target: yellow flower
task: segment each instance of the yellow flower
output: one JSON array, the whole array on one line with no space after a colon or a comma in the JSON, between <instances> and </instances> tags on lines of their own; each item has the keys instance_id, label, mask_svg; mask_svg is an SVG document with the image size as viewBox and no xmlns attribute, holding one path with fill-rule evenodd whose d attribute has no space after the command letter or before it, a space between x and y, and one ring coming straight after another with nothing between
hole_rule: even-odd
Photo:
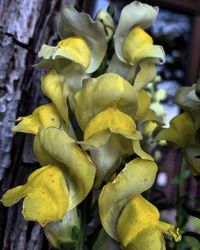
<instances>
[{"instance_id":1,"label":"yellow flower","mask_svg":"<svg viewBox=\"0 0 200 250\"><path fill-rule=\"evenodd\" d=\"M173 118L170 122L170 127L168 128L164 128L157 134L156 139L159 140L165 140L173 143L180 147L182 151L184 159L185 159L187 164L190 168L193 174L193 175L198 176L200 175L200 158L199 160L200 152L200 145L198 140L197 127L198 126L194 120L194 113L193 116L188 112L186 112L186 111L181 114Z\"/></svg>"},{"instance_id":2,"label":"yellow flower","mask_svg":"<svg viewBox=\"0 0 200 250\"><path fill-rule=\"evenodd\" d=\"M75 8L70 5L63 7L60 15L58 19L58 31L61 38L64 39L71 37L72 35L80 37L86 42L89 48L91 55L91 63L87 69L87 73L91 73L98 69L105 55L107 48L106 34L104 30L104 26L100 20L92 20L88 14L84 13L79 13ZM84 51L80 51L81 57L84 57Z\"/></svg>"},{"instance_id":3,"label":"yellow flower","mask_svg":"<svg viewBox=\"0 0 200 250\"><path fill-rule=\"evenodd\" d=\"M102 61L106 52L107 46L106 35L103 24L99 20L93 21L90 16L85 13L80 13L76 11L73 7L69 5L62 8L61 13L58 19L58 31L60 35L61 39L56 46L43 45L38 55L42 57L42 61L36 66L46 67L52 69L56 69L57 72L62 73L66 78L68 73L73 77L73 73L77 73L81 74L94 72L98 68Z\"/></svg>"},{"instance_id":4,"label":"yellow flower","mask_svg":"<svg viewBox=\"0 0 200 250\"><path fill-rule=\"evenodd\" d=\"M171 120L170 123L170 127L168 128L164 128L157 134L156 139L159 140L166 140L174 143L180 147L184 147L192 143L192 139L193 141L194 139L195 128L193 120L191 116L188 112L183 112L182 114L178 115Z\"/></svg>"},{"instance_id":5,"label":"yellow flower","mask_svg":"<svg viewBox=\"0 0 200 250\"><path fill-rule=\"evenodd\" d=\"M81 69L85 72L87 70L91 62L91 55L90 50L87 44L83 38L78 36L73 36L62 40L58 42L57 46L49 46L44 44L39 52L38 56L43 58L43 60L37 65L40 66L57 69L56 70L61 73L63 69L69 66L70 62L80 65Z\"/></svg>"},{"instance_id":6,"label":"yellow flower","mask_svg":"<svg viewBox=\"0 0 200 250\"><path fill-rule=\"evenodd\" d=\"M62 219L64 215L67 210L69 203L69 197L68 190L62 170L58 166L52 165L48 165L35 170L29 177L27 183L21 186L16 187L9 190L5 193L1 200L5 206L10 206L16 203L21 199L24 198L23 208L22 212L26 220L37 221L41 226L45 226L48 222L52 221L56 221Z\"/></svg>"},{"instance_id":7,"label":"yellow flower","mask_svg":"<svg viewBox=\"0 0 200 250\"><path fill-rule=\"evenodd\" d=\"M52 126L60 128L62 124L62 120L58 113L56 108L53 103L48 103L50 104L47 104L40 106L34 110L32 114L24 117L19 117L17 120L19 123L13 128L13 132L17 132L30 133L35 135L37 134L40 127L46 128Z\"/></svg>"},{"instance_id":8,"label":"yellow flower","mask_svg":"<svg viewBox=\"0 0 200 250\"><path fill-rule=\"evenodd\" d=\"M128 202L134 197L149 189L153 184L156 176L157 170L157 166L155 162L141 159L137 158L128 163L122 171L114 180L115 181L110 182L104 186L100 195L99 200L99 212L102 225L106 232L114 239L119 240L117 229L117 225L120 214Z\"/></svg>"},{"instance_id":9,"label":"yellow flower","mask_svg":"<svg viewBox=\"0 0 200 250\"><path fill-rule=\"evenodd\" d=\"M176 242L181 240L181 236L177 230L175 230L174 226L170 224L160 221L159 218L160 217L159 212L156 207L151 204L140 195L138 195L131 199L125 207L121 213L118 222L117 226L117 230L119 237L119 239L124 249L129 250L141 249L146 250L156 250L165 249L165 243L164 239L163 234L166 234L170 239L174 238Z\"/></svg>"},{"instance_id":10,"label":"yellow flower","mask_svg":"<svg viewBox=\"0 0 200 250\"><path fill-rule=\"evenodd\" d=\"M26 220L35 220L43 226L50 222L56 221L62 219L66 212L76 207L79 203L83 201L92 188L95 176L95 167L90 159L80 148L75 142L75 141L60 129L53 127L49 127L45 129L40 129L35 138L34 145L34 152L41 165L46 167L40 168L32 173L29 178L27 184L11 189L3 196L2 201L5 206L11 206L26 196L24 203L23 214Z\"/></svg>"},{"instance_id":11,"label":"yellow flower","mask_svg":"<svg viewBox=\"0 0 200 250\"><path fill-rule=\"evenodd\" d=\"M80 127L84 130L90 120L97 114L101 112L107 108L116 108L125 113L132 116L136 113L138 107L137 100L137 93L130 83L125 80L117 74L110 73L108 74L104 74L96 78L92 78L84 80L84 84L82 89L75 95L75 114Z\"/></svg>"},{"instance_id":12,"label":"yellow flower","mask_svg":"<svg viewBox=\"0 0 200 250\"><path fill-rule=\"evenodd\" d=\"M150 109L151 101L150 97L146 91L142 90L141 89L138 93L138 99L137 97L138 103L138 107L136 115L135 114L134 118L140 121L147 121L151 120L158 121L158 119L155 114L153 110Z\"/></svg>"},{"instance_id":13,"label":"yellow flower","mask_svg":"<svg viewBox=\"0 0 200 250\"><path fill-rule=\"evenodd\" d=\"M69 191L69 203L68 210L70 210L77 206L79 203L83 201L90 191L93 185L94 180L96 171L95 167L89 156L77 145L73 139L68 136L65 132L59 129L53 127L49 127L49 128L41 130L38 135L37 142L35 146L35 151L36 157L41 165L50 164L56 164L61 167L66 179L66 181Z\"/></svg>"},{"instance_id":14,"label":"yellow flower","mask_svg":"<svg viewBox=\"0 0 200 250\"><path fill-rule=\"evenodd\" d=\"M156 74L156 70L155 63L163 63L165 59L165 55L162 47L157 45L153 45L153 40L144 30L152 24L156 18L158 12L158 8L154 8L148 5L135 1L128 5L123 8L121 14L116 32L114 36L115 53L108 68L108 72L117 73L122 76L127 80L132 83L137 90L141 90L144 86L155 78ZM140 69L138 73L138 68Z\"/></svg>"},{"instance_id":15,"label":"yellow flower","mask_svg":"<svg viewBox=\"0 0 200 250\"><path fill-rule=\"evenodd\" d=\"M134 153L134 152L144 159L153 160L151 156L146 153L141 149L139 141L142 137L140 132L136 130L136 125L134 121L131 117L120 111L117 109L109 108L97 114L93 119L92 118L85 129L84 136L84 141L79 143L85 146L85 148L90 150L91 157L95 164L97 168L96 185L94 186L98 187L101 183L103 179L105 180L109 179L112 174L116 171L120 164L123 156L130 155Z\"/></svg>"}]
</instances>

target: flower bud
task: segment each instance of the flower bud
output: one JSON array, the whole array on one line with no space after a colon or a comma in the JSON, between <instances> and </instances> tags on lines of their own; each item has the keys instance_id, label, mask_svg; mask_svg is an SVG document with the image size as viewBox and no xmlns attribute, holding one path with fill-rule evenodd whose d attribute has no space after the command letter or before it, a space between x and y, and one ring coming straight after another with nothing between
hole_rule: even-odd
<instances>
[{"instance_id":1,"label":"flower bud","mask_svg":"<svg viewBox=\"0 0 200 250\"><path fill-rule=\"evenodd\" d=\"M77 212L76 207L75 209L68 211L65 215L63 219L57 222L48 223L44 228L44 231L47 238L51 245L56 249L66 249L75 247L78 244L80 236L80 221Z\"/></svg>"},{"instance_id":2,"label":"flower bud","mask_svg":"<svg viewBox=\"0 0 200 250\"><path fill-rule=\"evenodd\" d=\"M112 18L108 12L106 10L102 9L100 10L99 10L97 14L95 19L101 21L103 23L107 41L109 41L112 37L114 33L114 23Z\"/></svg>"}]
</instances>

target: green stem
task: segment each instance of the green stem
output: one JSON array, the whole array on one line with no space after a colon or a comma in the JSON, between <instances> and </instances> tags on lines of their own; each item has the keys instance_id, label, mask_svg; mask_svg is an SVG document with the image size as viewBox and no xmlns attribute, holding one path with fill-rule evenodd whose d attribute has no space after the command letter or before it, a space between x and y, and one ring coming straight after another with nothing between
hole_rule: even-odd
<instances>
[{"instance_id":1,"label":"green stem","mask_svg":"<svg viewBox=\"0 0 200 250\"><path fill-rule=\"evenodd\" d=\"M75 250L84 250L85 237L86 227L86 204L83 204L80 214L81 222L81 231L79 243L76 248Z\"/></svg>"}]
</instances>

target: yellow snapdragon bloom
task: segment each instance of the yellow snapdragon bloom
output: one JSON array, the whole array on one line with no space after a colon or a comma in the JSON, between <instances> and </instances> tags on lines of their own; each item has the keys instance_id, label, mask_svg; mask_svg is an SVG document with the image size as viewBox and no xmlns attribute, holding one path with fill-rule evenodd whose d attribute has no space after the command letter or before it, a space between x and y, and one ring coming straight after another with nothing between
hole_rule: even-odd
<instances>
[{"instance_id":1,"label":"yellow snapdragon bloom","mask_svg":"<svg viewBox=\"0 0 200 250\"><path fill-rule=\"evenodd\" d=\"M167 236L170 239L174 238L176 242L181 240L181 236L178 231L178 228L176 231L173 225L160 221L159 218L160 217L159 212L155 206L154 206L140 195L138 195L131 199L125 207L120 215L117 226L117 230L120 242L125 250L134 250L138 249L151 250L156 250L165 249L165 243L164 239L163 234Z\"/></svg>"},{"instance_id":2,"label":"yellow snapdragon bloom","mask_svg":"<svg viewBox=\"0 0 200 250\"><path fill-rule=\"evenodd\" d=\"M99 212L102 225L106 232L114 239L119 240L117 229L117 225L120 214L128 202L134 197L142 193L150 188L154 183L157 171L157 166L155 162L138 158L137 158L127 163L125 167L115 179L104 186L101 192L99 199Z\"/></svg>"},{"instance_id":3,"label":"yellow snapdragon bloom","mask_svg":"<svg viewBox=\"0 0 200 250\"><path fill-rule=\"evenodd\" d=\"M1 202L6 206L10 206L15 204L20 200L24 198L22 214L23 213L24 219L38 222L41 226L45 226L49 221L56 221L62 219L67 210L69 203L69 193L62 170L58 166L52 165L48 165L35 170L29 177L27 183L21 186L16 187L9 190L2 196Z\"/></svg>"},{"instance_id":4,"label":"yellow snapdragon bloom","mask_svg":"<svg viewBox=\"0 0 200 250\"><path fill-rule=\"evenodd\" d=\"M156 74L156 68L155 66L157 63L162 64L165 60L165 56L164 51L162 47L157 45L153 45L153 41L151 37L144 30L149 27L155 21L158 12L158 8L149 6L149 5L135 1L124 7L121 13L119 21L114 37L115 53L111 61L107 71L110 72L116 73L122 76L131 83L132 83L137 90L141 90L144 86L155 78Z\"/></svg>"},{"instance_id":5,"label":"yellow snapdragon bloom","mask_svg":"<svg viewBox=\"0 0 200 250\"><path fill-rule=\"evenodd\" d=\"M110 177L116 170L119 166L122 160L123 156L127 156L135 153L139 156L144 159L153 160L151 156L142 150L139 141L142 137L140 132L136 130L136 125L134 121L131 117L120 111L117 109L109 108L97 114L93 119L91 119L86 128L84 134L84 141L78 142L86 148L90 150L91 157L95 164L97 168L97 173L95 185L97 188L103 180L108 180Z\"/></svg>"},{"instance_id":6,"label":"yellow snapdragon bloom","mask_svg":"<svg viewBox=\"0 0 200 250\"><path fill-rule=\"evenodd\" d=\"M136 90L132 87L130 83L120 76L112 73L107 73L109 74L104 74L96 78L91 78L84 80L83 88L75 95L75 114L80 127L84 131L89 121L97 114L108 108L116 108L125 113L131 116L133 116L137 111L138 106L137 101L137 96L138 94Z\"/></svg>"},{"instance_id":7,"label":"yellow snapdragon bloom","mask_svg":"<svg viewBox=\"0 0 200 250\"><path fill-rule=\"evenodd\" d=\"M180 147L186 147L186 146L191 144L194 139L195 130L195 126L193 120L191 116L188 112L183 112L182 114L178 115L171 120L170 123L170 127L168 128L164 128L157 134L156 139L159 140L166 140L174 143Z\"/></svg>"}]
</instances>

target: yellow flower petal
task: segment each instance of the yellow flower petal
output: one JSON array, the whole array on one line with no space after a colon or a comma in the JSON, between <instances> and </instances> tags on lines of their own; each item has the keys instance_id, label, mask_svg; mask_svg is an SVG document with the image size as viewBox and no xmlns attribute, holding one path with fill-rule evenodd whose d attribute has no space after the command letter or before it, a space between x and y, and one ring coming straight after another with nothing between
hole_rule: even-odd
<instances>
[{"instance_id":1,"label":"yellow flower petal","mask_svg":"<svg viewBox=\"0 0 200 250\"><path fill-rule=\"evenodd\" d=\"M96 170L94 165L88 155L84 153L78 145L76 145L75 141L71 138L65 133L61 130L56 128L50 127L51 128L43 129L40 133L40 142L42 147L47 153L49 155L54 159L61 164L63 172L65 173L65 176L69 190L69 205L68 210L72 209L85 199L91 189L93 185Z\"/></svg>"},{"instance_id":2,"label":"yellow flower petal","mask_svg":"<svg viewBox=\"0 0 200 250\"><path fill-rule=\"evenodd\" d=\"M42 226L46 225L48 222L55 221L62 219L64 215L67 210L69 202L68 191L63 173L59 167L51 165L47 165L34 171L29 177L27 183L21 186L8 190L4 195L1 200L5 206L10 206L16 203L21 199L25 197L23 205L23 210L22 212L26 220L36 221Z\"/></svg>"},{"instance_id":3,"label":"yellow flower petal","mask_svg":"<svg viewBox=\"0 0 200 250\"><path fill-rule=\"evenodd\" d=\"M38 132L39 127L43 127L45 128L50 126L59 127L61 126L61 119L59 115L55 106L51 103L49 104L47 104L40 106L34 110L32 114L25 117L19 117L18 119L19 123L13 128L13 132L21 132L26 133L37 134Z\"/></svg>"},{"instance_id":4,"label":"yellow flower petal","mask_svg":"<svg viewBox=\"0 0 200 250\"><path fill-rule=\"evenodd\" d=\"M117 109L109 108L96 115L88 124L85 130L84 136L84 140L86 140L92 137L96 134L98 134L107 130L108 130L112 133L123 135L125 138L136 140L141 139L141 135L136 131L136 126L134 120L129 116L124 113L121 112Z\"/></svg>"},{"instance_id":5,"label":"yellow flower petal","mask_svg":"<svg viewBox=\"0 0 200 250\"><path fill-rule=\"evenodd\" d=\"M136 154L142 158L142 159L147 160L153 161L153 158L141 148L140 143L139 141L133 141L133 150Z\"/></svg>"},{"instance_id":6,"label":"yellow flower petal","mask_svg":"<svg viewBox=\"0 0 200 250\"><path fill-rule=\"evenodd\" d=\"M68 92L68 88L66 83L64 83L64 77L56 72L55 70L50 70L46 75L42 76L41 81L41 87L43 92L47 97L51 99L51 100L54 104L59 112L59 113L65 122L67 127L68 127L68 109L67 102Z\"/></svg>"},{"instance_id":7,"label":"yellow flower petal","mask_svg":"<svg viewBox=\"0 0 200 250\"><path fill-rule=\"evenodd\" d=\"M151 101L149 96L147 92L143 90L141 90L140 92L139 90L138 99L138 107L137 112L135 118L139 120L139 121L143 120L143 119L145 116L149 108Z\"/></svg>"},{"instance_id":8,"label":"yellow flower petal","mask_svg":"<svg viewBox=\"0 0 200 250\"><path fill-rule=\"evenodd\" d=\"M148 227L153 227L158 223L160 215L156 207L154 206L146 200L140 195L134 197L126 206L123 210L119 218L117 227L120 240L120 241L125 248L141 231Z\"/></svg>"},{"instance_id":9,"label":"yellow flower petal","mask_svg":"<svg viewBox=\"0 0 200 250\"><path fill-rule=\"evenodd\" d=\"M165 248L165 244L163 234L167 234L170 238L174 238L176 242L181 239L181 235L175 229L173 225L160 221L159 220L160 214L156 207L149 202L140 195L138 195L128 202L126 206L120 215L118 222L117 228L119 237L123 247L127 250L127 249L131 250L133 249L158 250Z\"/></svg>"},{"instance_id":10,"label":"yellow flower petal","mask_svg":"<svg viewBox=\"0 0 200 250\"><path fill-rule=\"evenodd\" d=\"M50 164L58 165L59 163L48 154L42 147L42 145L40 141L40 135L39 133L34 136L33 147L33 151L36 158L40 164L42 166Z\"/></svg>"},{"instance_id":11,"label":"yellow flower petal","mask_svg":"<svg viewBox=\"0 0 200 250\"><path fill-rule=\"evenodd\" d=\"M89 67L91 60L91 55L90 50L87 44L83 38L82 37L74 36L61 40L58 44L58 50L54 53L53 58L53 59L57 57L56 56L66 57L66 58L79 64L82 65L85 70Z\"/></svg>"},{"instance_id":12,"label":"yellow flower petal","mask_svg":"<svg viewBox=\"0 0 200 250\"><path fill-rule=\"evenodd\" d=\"M123 171L111 182L104 186L99 198L99 210L101 222L106 232L114 239L118 240L117 227L117 222L120 214L122 210L131 198L149 189L153 185L156 175L157 169L157 165L152 161L145 160L137 158L127 163Z\"/></svg>"},{"instance_id":13,"label":"yellow flower petal","mask_svg":"<svg viewBox=\"0 0 200 250\"><path fill-rule=\"evenodd\" d=\"M58 18L58 30L60 37L64 39L70 36L75 35L81 36L87 43L88 47L90 48L91 54L91 63L88 69L87 68L87 73L91 73L97 70L101 63L105 55L107 47L106 35L103 24L99 21L93 21L89 15L85 13L79 13L72 5L68 5L61 8L61 13Z\"/></svg>"},{"instance_id":14,"label":"yellow flower petal","mask_svg":"<svg viewBox=\"0 0 200 250\"><path fill-rule=\"evenodd\" d=\"M83 88L75 96L75 112L77 120L81 128L84 130L89 121L97 114L102 111L109 107L116 108L125 113L131 116L135 114L137 109L137 93L131 84L118 75L113 73L108 73L96 78L91 78L84 81ZM84 111L87 110L87 112Z\"/></svg>"},{"instance_id":15,"label":"yellow flower petal","mask_svg":"<svg viewBox=\"0 0 200 250\"><path fill-rule=\"evenodd\" d=\"M126 61L123 54L123 45L126 38L130 31L135 27L140 27L144 29L145 29L151 26L151 25L155 20L157 16L158 12L158 8L157 7L153 7L149 5L141 3L137 1L133 1L133 2L127 5L122 9L118 25L115 34L114 38L115 48L116 53L118 57L121 61L126 62Z\"/></svg>"},{"instance_id":16,"label":"yellow flower petal","mask_svg":"<svg viewBox=\"0 0 200 250\"><path fill-rule=\"evenodd\" d=\"M147 228L145 229L135 237L135 239L124 249L127 250L141 250L139 249L146 250L166 250L164 238L160 232L157 228L151 227L152 228Z\"/></svg>"},{"instance_id":17,"label":"yellow flower petal","mask_svg":"<svg viewBox=\"0 0 200 250\"><path fill-rule=\"evenodd\" d=\"M152 44L153 46L153 40L142 28L138 27L134 27L129 33L126 38L123 45L123 50L124 56L129 63L134 64L137 59L138 55L149 48Z\"/></svg>"},{"instance_id":18,"label":"yellow flower petal","mask_svg":"<svg viewBox=\"0 0 200 250\"><path fill-rule=\"evenodd\" d=\"M96 166L97 170L95 182L95 188L99 188L103 180L108 180L114 173L119 166L123 156L125 156L133 154L132 140L140 140L142 137L140 132L136 130L136 126L134 120L129 116L123 113L116 109L109 108L96 115L88 124L85 130L84 137L84 141L80 142L85 148L90 150L90 155ZM141 149L134 153L140 153L146 154Z\"/></svg>"},{"instance_id":19,"label":"yellow flower petal","mask_svg":"<svg viewBox=\"0 0 200 250\"><path fill-rule=\"evenodd\" d=\"M151 59L146 59L139 64L140 68L139 72L137 74L133 84L135 89L139 91L140 90L148 83L152 81L153 81L156 76L156 67L155 62Z\"/></svg>"},{"instance_id":20,"label":"yellow flower petal","mask_svg":"<svg viewBox=\"0 0 200 250\"><path fill-rule=\"evenodd\" d=\"M195 128L193 120L191 116L188 112L183 112L182 114L178 115L171 120L170 122L170 126L169 128L165 128L160 131L156 137L157 140L166 140L172 142L176 144L180 147L184 147L190 144L194 138Z\"/></svg>"}]
</instances>

